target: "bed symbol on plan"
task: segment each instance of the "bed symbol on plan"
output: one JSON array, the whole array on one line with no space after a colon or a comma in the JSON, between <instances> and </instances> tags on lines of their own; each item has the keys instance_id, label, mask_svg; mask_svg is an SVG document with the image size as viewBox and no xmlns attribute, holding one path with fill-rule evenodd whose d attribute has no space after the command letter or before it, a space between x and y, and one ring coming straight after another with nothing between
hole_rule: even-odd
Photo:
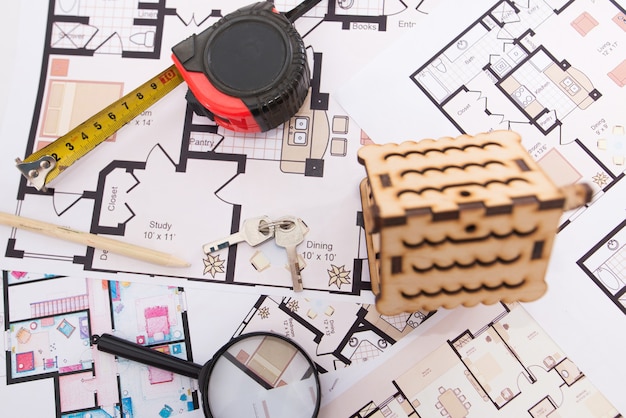
<instances>
[{"instance_id":1,"label":"bed symbol on plan","mask_svg":"<svg viewBox=\"0 0 626 418\"><path fill-rule=\"evenodd\" d=\"M547 288L544 278L549 256L562 212L587 204L591 198L591 188L585 184L575 184L558 188L532 159L522 144L519 135L510 131L495 131L475 136L462 135L456 138L427 139L417 142L406 141L400 144L366 145L358 151L358 161L365 166L367 176L360 186L372 289L376 296L376 310L385 315L477 304L534 300L543 295Z\"/></svg>"}]
</instances>

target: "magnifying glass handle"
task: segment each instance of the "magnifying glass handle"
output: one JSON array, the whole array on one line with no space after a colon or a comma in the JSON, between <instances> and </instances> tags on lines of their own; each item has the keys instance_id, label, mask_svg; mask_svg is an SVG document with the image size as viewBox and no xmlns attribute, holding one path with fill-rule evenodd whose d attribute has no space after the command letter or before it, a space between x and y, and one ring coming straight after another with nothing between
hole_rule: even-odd
<instances>
[{"instance_id":1,"label":"magnifying glass handle","mask_svg":"<svg viewBox=\"0 0 626 418\"><path fill-rule=\"evenodd\" d=\"M144 364L196 379L200 378L199 377L202 366L140 345L106 333L101 335L92 335L91 342L97 346L98 350Z\"/></svg>"}]
</instances>

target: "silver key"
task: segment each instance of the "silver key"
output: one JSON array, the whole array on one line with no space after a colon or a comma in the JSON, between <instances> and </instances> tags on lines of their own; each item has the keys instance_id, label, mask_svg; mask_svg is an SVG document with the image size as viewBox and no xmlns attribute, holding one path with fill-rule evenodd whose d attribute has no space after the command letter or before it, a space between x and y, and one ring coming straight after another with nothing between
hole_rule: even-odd
<instances>
[{"instance_id":1,"label":"silver key","mask_svg":"<svg viewBox=\"0 0 626 418\"><path fill-rule=\"evenodd\" d=\"M289 267L293 284L293 290L300 293L303 289L302 280L296 247L304 241L304 236L308 231L308 227L301 219L293 217L286 217L274 222L275 226L275 241L277 245L286 249Z\"/></svg>"},{"instance_id":2,"label":"silver key","mask_svg":"<svg viewBox=\"0 0 626 418\"><path fill-rule=\"evenodd\" d=\"M266 216L245 219L239 231L227 237L203 245L203 251L207 254L220 250L244 241L253 246L259 245L273 237L275 229L270 218Z\"/></svg>"}]
</instances>

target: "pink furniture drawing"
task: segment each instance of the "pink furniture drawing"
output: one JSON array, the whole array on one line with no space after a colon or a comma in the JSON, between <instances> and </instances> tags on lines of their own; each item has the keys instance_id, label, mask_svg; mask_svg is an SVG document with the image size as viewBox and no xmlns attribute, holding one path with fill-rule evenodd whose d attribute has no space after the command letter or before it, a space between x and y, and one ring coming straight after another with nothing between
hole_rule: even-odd
<instances>
[{"instance_id":1,"label":"pink furniture drawing","mask_svg":"<svg viewBox=\"0 0 626 418\"><path fill-rule=\"evenodd\" d=\"M616 67L607 74L619 87L623 87L626 83L626 58Z\"/></svg>"},{"instance_id":2,"label":"pink furniture drawing","mask_svg":"<svg viewBox=\"0 0 626 418\"><path fill-rule=\"evenodd\" d=\"M16 271L11 271L11 275L16 279L20 279L26 276L27 273L26 272Z\"/></svg>"},{"instance_id":3,"label":"pink furniture drawing","mask_svg":"<svg viewBox=\"0 0 626 418\"><path fill-rule=\"evenodd\" d=\"M173 381L174 377L172 372L166 371L152 366L148 366L149 380L151 385L169 382Z\"/></svg>"},{"instance_id":4,"label":"pink furniture drawing","mask_svg":"<svg viewBox=\"0 0 626 418\"><path fill-rule=\"evenodd\" d=\"M20 353L16 354L16 372L24 372L34 370L35 366L34 352L30 351L28 352Z\"/></svg>"},{"instance_id":5,"label":"pink furniture drawing","mask_svg":"<svg viewBox=\"0 0 626 418\"><path fill-rule=\"evenodd\" d=\"M599 24L588 12L584 12L575 19L575 20L571 22L571 26L583 37L596 26Z\"/></svg>"},{"instance_id":6,"label":"pink furniture drawing","mask_svg":"<svg viewBox=\"0 0 626 418\"><path fill-rule=\"evenodd\" d=\"M55 323L54 317L44 317L46 318L42 318L40 321L42 327L53 326Z\"/></svg>"},{"instance_id":7,"label":"pink furniture drawing","mask_svg":"<svg viewBox=\"0 0 626 418\"><path fill-rule=\"evenodd\" d=\"M158 341L164 340L166 335L169 335L170 329L170 325L168 317L168 306L156 306L147 308L144 311L146 330L148 337Z\"/></svg>"}]
</instances>

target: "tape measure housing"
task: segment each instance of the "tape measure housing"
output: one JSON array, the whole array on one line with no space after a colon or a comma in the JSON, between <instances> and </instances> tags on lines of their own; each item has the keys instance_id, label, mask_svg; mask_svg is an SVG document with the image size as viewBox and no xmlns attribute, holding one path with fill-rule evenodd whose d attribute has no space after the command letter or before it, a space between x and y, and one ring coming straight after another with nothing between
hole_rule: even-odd
<instances>
[{"instance_id":1,"label":"tape measure housing","mask_svg":"<svg viewBox=\"0 0 626 418\"><path fill-rule=\"evenodd\" d=\"M307 95L310 84L310 73L303 40L288 19L277 11L271 2L260 2L240 9L224 17L200 34L195 34L172 48L172 58L189 87L188 100L196 113L207 116L225 128L242 132L262 132L275 128L289 119L300 109Z\"/></svg>"}]
</instances>

